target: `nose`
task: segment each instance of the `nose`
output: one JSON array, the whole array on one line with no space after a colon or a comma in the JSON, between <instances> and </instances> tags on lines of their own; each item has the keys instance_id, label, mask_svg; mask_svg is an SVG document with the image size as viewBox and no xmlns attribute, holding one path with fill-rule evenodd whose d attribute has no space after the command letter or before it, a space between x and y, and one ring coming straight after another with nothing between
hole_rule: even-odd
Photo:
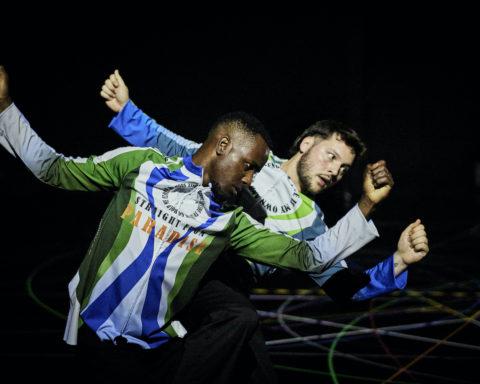
<instances>
[{"instance_id":1,"label":"nose","mask_svg":"<svg viewBox=\"0 0 480 384\"><path fill-rule=\"evenodd\" d=\"M340 172L341 164L331 164L329 171L329 172L331 175L331 181L334 182L337 180Z\"/></svg>"},{"instance_id":2,"label":"nose","mask_svg":"<svg viewBox=\"0 0 480 384\"><path fill-rule=\"evenodd\" d=\"M253 181L254 171L247 171L244 175L241 181L249 186L251 185Z\"/></svg>"}]
</instances>

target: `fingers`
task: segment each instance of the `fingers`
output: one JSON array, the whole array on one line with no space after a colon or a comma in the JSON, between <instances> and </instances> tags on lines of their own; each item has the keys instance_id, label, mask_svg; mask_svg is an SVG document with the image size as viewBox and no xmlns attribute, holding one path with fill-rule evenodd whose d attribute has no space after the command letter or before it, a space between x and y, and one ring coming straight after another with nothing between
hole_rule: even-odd
<instances>
[{"instance_id":1,"label":"fingers","mask_svg":"<svg viewBox=\"0 0 480 384\"><path fill-rule=\"evenodd\" d=\"M410 239L413 241L421 238L424 237L426 238L427 236L425 229L423 225L419 225L419 226L413 228L411 232L410 233Z\"/></svg>"},{"instance_id":2,"label":"fingers","mask_svg":"<svg viewBox=\"0 0 480 384\"><path fill-rule=\"evenodd\" d=\"M428 239L426 235L413 239L410 239L410 244L414 247L421 244L427 244L428 246Z\"/></svg>"},{"instance_id":3,"label":"fingers","mask_svg":"<svg viewBox=\"0 0 480 384\"><path fill-rule=\"evenodd\" d=\"M374 163L368 164L367 165L367 170L370 172L372 172L378 169L383 167L384 169L386 166L386 161L384 160L380 160Z\"/></svg>"},{"instance_id":4,"label":"fingers","mask_svg":"<svg viewBox=\"0 0 480 384\"><path fill-rule=\"evenodd\" d=\"M367 165L368 172L372 178L373 185L377 188L388 185L393 187L394 183L393 178L391 174L386 165L386 160L381 160L375 163Z\"/></svg>"},{"instance_id":5,"label":"fingers","mask_svg":"<svg viewBox=\"0 0 480 384\"><path fill-rule=\"evenodd\" d=\"M380 160L376 162L368 165L369 166L371 170L378 168L376 167L386 166L386 161L384 160Z\"/></svg>"},{"instance_id":6,"label":"fingers","mask_svg":"<svg viewBox=\"0 0 480 384\"><path fill-rule=\"evenodd\" d=\"M0 66L0 111L4 110L9 104L9 86L8 75L5 69L1 64Z\"/></svg>"},{"instance_id":7,"label":"fingers","mask_svg":"<svg viewBox=\"0 0 480 384\"><path fill-rule=\"evenodd\" d=\"M115 90L117 86L113 83L111 79L110 78L104 81L106 82L104 84L110 91L115 92ZM116 83L116 80L115 81Z\"/></svg>"},{"instance_id":8,"label":"fingers","mask_svg":"<svg viewBox=\"0 0 480 384\"><path fill-rule=\"evenodd\" d=\"M418 252L424 254L422 255L426 255L429 251L429 247L427 243L422 243L415 245L413 248L415 252Z\"/></svg>"},{"instance_id":9,"label":"fingers","mask_svg":"<svg viewBox=\"0 0 480 384\"><path fill-rule=\"evenodd\" d=\"M409 242L412 238L412 235L415 235L415 238L419 238L422 233L426 236L425 228L419 219L416 220L416 221L410 224L403 230L402 235L403 236L408 236L408 237Z\"/></svg>"},{"instance_id":10,"label":"fingers","mask_svg":"<svg viewBox=\"0 0 480 384\"><path fill-rule=\"evenodd\" d=\"M373 176L372 178L373 180L372 181L375 187L377 188L385 186L393 186L394 183L392 178L391 177L387 175L388 176Z\"/></svg>"},{"instance_id":11,"label":"fingers","mask_svg":"<svg viewBox=\"0 0 480 384\"><path fill-rule=\"evenodd\" d=\"M107 101L112 100L115 98L110 96L107 93L102 90L100 93L101 97L102 97L107 100Z\"/></svg>"},{"instance_id":12,"label":"fingers","mask_svg":"<svg viewBox=\"0 0 480 384\"><path fill-rule=\"evenodd\" d=\"M403 237L407 236L409 237L411 235L413 228L419 224L420 222L421 221L417 219L416 221L408 225L403 231L401 236Z\"/></svg>"},{"instance_id":13,"label":"fingers","mask_svg":"<svg viewBox=\"0 0 480 384\"><path fill-rule=\"evenodd\" d=\"M8 79L8 75L3 65L0 65L0 77L3 81L3 79L7 80Z\"/></svg>"},{"instance_id":14,"label":"fingers","mask_svg":"<svg viewBox=\"0 0 480 384\"><path fill-rule=\"evenodd\" d=\"M102 87L101 91L102 97L103 95L102 93L106 94L109 98L115 98L114 90L111 90L105 83Z\"/></svg>"},{"instance_id":15,"label":"fingers","mask_svg":"<svg viewBox=\"0 0 480 384\"><path fill-rule=\"evenodd\" d=\"M115 97L115 92L117 87L118 87L122 84L124 84L118 72L118 70L114 70L116 71L110 75L105 81L103 86L102 87L102 92L112 98ZM104 96L102 95L102 97L106 97Z\"/></svg>"},{"instance_id":16,"label":"fingers","mask_svg":"<svg viewBox=\"0 0 480 384\"><path fill-rule=\"evenodd\" d=\"M114 87L118 87L119 85L116 77L115 74L111 74L108 80L112 83Z\"/></svg>"},{"instance_id":17,"label":"fingers","mask_svg":"<svg viewBox=\"0 0 480 384\"><path fill-rule=\"evenodd\" d=\"M118 113L123 107L127 102L129 98L129 94L128 89L120 75L119 71L117 69L107 77L102 86L100 93L101 97L105 99L109 108L113 111Z\"/></svg>"},{"instance_id":18,"label":"fingers","mask_svg":"<svg viewBox=\"0 0 480 384\"><path fill-rule=\"evenodd\" d=\"M115 77L119 85L125 85L125 84L122 77L121 76L117 68L114 72Z\"/></svg>"},{"instance_id":19,"label":"fingers","mask_svg":"<svg viewBox=\"0 0 480 384\"><path fill-rule=\"evenodd\" d=\"M410 245L414 250L416 252L421 252L422 256L426 255L429 251L428 240L427 234L424 226L418 218L415 222L410 225L409 236L409 241Z\"/></svg>"}]
</instances>

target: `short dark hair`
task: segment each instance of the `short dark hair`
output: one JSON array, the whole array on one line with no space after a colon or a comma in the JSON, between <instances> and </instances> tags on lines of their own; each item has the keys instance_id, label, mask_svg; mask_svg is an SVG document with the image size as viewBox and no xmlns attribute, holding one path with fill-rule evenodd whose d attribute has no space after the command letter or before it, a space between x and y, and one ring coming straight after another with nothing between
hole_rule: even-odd
<instances>
[{"instance_id":1,"label":"short dark hair","mask_svg":"<svg viewBox=\"0 0 480 384\"><path fill-rule=\"evenodd\" d=\"M322 120L316 122L310 126L300 135L295 139L294 143L290 149L290 154L293 155L299 151L300 144L305 137L312 136L320 137L323 139L329 139L333 134L337 133L340 137L348 146L352 148L356 155L359 157L363 156L367 148L355 130L343 122L332 120Z\"/></svg>"},{"instance_id":2,"label":"short dark hair","mask_svg":"<svg viewBox=\"0 0 480 384\"><path fill-rule=\"evenodd\" d=\"M238 123L245 132L254 135L259 134L264 140L270 149L272 147L273 143L269 134L263 124L259 119L252 115L246 112L242 111L235 111L223 115L218 118L213 124L211 128L210 132L214 131L217 127L231 123Z\"/></svg>"}]
</instances>

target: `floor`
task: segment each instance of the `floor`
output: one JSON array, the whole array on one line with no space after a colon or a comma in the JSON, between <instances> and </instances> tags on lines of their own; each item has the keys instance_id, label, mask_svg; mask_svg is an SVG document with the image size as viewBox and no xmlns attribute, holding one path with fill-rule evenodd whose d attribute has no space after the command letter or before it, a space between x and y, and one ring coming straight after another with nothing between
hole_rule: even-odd
<instances>
[{"instance_id":1,"label":"floor","mask_svg":"<svg viewBox=\"0 0 480 384\"><path fill-rule=\"evenodd\" d=\"M478 251L479 229L473 224L465 224L455 233L439 228L434 229L435 243L427 259L411 268L408 289L366 302L346 305L334 303L306 278L298 274L281 274L255 288L252 299L259 311L269 348L281 383L378 383L480 383L478 371L480 360L480 289ZM2 371L21 382L27 379L46 379L48 383L76 377L72 350L62 342L65 313L67 309L66 286L81 258L81 247L58 243L25 244L18 242L16 247L3 262L3 278L0 283L4 311L0 321ZM371 265L388 252L386 244L378 243L361 252L358 258ZM398 230L397 226L391 225L392 233Z\"/></svg>"}]
</instances>

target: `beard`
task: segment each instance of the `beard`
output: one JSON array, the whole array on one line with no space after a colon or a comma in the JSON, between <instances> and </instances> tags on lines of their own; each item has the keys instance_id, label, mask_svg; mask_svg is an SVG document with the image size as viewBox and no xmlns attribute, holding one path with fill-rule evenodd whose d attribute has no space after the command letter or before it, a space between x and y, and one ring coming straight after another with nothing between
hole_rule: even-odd
<instances>
[{"instance_id":1,"label":"beard","mask_svg":"<svg viewBox=\"0 0 480 384\"><path fill-rule=\"evenodd\" d=\"M309 158L310 153L310 149L302 155L302 156L297 164L297 172L299 180L302 193L310 197L315 197L321 190L314 190L314 182L313 177L311 174L311 162Z\"/></svg>"}]
</instances>

